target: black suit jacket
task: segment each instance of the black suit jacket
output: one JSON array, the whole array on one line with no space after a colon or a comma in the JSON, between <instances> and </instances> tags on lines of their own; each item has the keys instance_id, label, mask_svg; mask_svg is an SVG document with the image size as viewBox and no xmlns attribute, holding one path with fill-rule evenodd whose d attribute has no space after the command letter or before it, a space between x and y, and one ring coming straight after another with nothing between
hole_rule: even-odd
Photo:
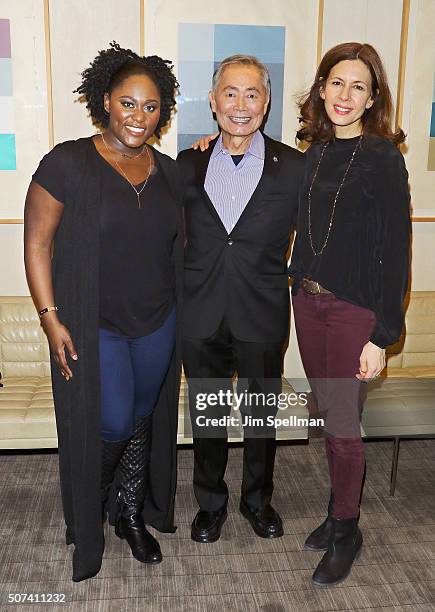
<instances>
[{"instance_id":1,"label":"black suit jacket","mask_svg":"<svg viewBox=\"0 0 435 612\"><path fill-rule=\"evenodd\" d=\"M207 338L216 331L225 314L233 335L241 340L255 342L281 342L287 337L289 318L289 293L286 255L292 227L296 219L298 196L304 164L304 156L297 150L265 136L265 158L263 174L251 198L234 228L228 233L203 187L210 157L215 140L206 152L191 149L180 152L178 162L184 184L184 198L186 233L183 321L183 335L194 338Z\"/></svg>"}]
</instances>

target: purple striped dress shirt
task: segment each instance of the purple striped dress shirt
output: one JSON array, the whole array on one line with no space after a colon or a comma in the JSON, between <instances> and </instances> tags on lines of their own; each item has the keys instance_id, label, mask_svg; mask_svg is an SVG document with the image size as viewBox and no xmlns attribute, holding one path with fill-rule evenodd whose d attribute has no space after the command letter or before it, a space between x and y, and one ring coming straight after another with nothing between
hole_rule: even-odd
<instances>
[{"instance_id":1,"label":"purple striped dress shirt","mask_svg":"<svg viewBox=\"0 0 435 612\"><path fill-rule=\"evenodd\" d=\"M259 182L263 171L265 150L264 139L260 131L256 131L242 160L236 166L229 152L224 148L221 134L210 157L204 185L206 191L228 233L232 231L249 201Z\"/></svg>"}]
</instances>

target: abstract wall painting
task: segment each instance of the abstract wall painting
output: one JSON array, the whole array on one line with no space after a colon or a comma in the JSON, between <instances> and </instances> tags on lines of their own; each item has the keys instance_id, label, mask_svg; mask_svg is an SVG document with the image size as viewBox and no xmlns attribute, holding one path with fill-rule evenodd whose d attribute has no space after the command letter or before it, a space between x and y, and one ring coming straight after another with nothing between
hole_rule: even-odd
<instances>
[{"instance_id":1,"label":"abstract wall painting","mask_svg":"<svg viewBox=\"0 0 435 612\"><path fill-rule=\"evenodd\" d=\"M12 74L11 40L10 29L10 20L6 19L0 19L0 170L16 170L16 153L15 144L14 121L13 89Z\"/></svg>"},{"instance_id":2,"label":"abstract wall painting","mask_svg":"<svg viewBox=\"0 0 435 612\"><path fill-rule=\"evenodd\" d=\"M213 72L225 57L236 54L254 55L267 66L271 78L272 96L271 106L264 132L276 140L282 140L282 125L285 47L285 26L254 26L248 25L180 23L178 29L178 57L179 61L178 74L180 85L177 116L178 130L178 151L188 148L199 137L216 131L217 125L213 118L208 98Z\"/></svg>"}]
</instances>

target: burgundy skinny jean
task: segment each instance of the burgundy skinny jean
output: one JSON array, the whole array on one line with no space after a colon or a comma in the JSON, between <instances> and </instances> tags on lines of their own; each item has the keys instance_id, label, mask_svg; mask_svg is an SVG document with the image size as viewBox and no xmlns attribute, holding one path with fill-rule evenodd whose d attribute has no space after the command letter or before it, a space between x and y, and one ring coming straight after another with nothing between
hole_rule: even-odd
<instances>
[{"instance_id":1,"label":"burgundy skinny jean","mask_svg":"<svg viewBox=\"0 0 435 612\"><path fill-rule=\"evenodd\" d=\"M376 320L374 311L345 302L331 294L309 295L300 286L296 296L292 297L296 330L302 362L321 416L324 420L325 445L333 496L333 517L345 519L358 516L365 469L365 454L360 432L360 422L366 384L361 382L354 376L359 372L359 360L363 347L370 339Z\"/></svg>"}]
</instances>

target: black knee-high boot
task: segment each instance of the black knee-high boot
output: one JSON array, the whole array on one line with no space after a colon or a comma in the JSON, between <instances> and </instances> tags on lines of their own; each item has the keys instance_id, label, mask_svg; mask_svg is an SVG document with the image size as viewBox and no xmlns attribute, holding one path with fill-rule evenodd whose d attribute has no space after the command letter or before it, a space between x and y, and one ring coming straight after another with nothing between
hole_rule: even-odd
<instances>
[{"instance_id":1,"label":"black knee-high boot","mask_svg":"<svg viewBox=\"0 0 435 612\"><path fill-rule=\"evenodd\" d=\"M112 483L116 469L120 461L123 452L129 442L129 438L121 441L108 441L102 440L101 461L101 490L102 512L102 517L103 523L106 519L106 508L105 508L109 493L110 487Z\"/></svg>"},{"instance_id":2,"label":"black knee-high boot","mask_svg":"<svg viewBox=\"0 0 435 612\"><path fill-rule=\"evenodd\" d=\"M119 463L120 477L120 487L118 495L119 512L115 530L117 536L127 541L135 558L142 563L155 564L162 562L162 556L159 544L155 538L147 531L142 516L143 507L148 485L148 474L151 443L152 415L141 418L136 425L133 436L126 447Z\"/></svg>"}]
</instances>

